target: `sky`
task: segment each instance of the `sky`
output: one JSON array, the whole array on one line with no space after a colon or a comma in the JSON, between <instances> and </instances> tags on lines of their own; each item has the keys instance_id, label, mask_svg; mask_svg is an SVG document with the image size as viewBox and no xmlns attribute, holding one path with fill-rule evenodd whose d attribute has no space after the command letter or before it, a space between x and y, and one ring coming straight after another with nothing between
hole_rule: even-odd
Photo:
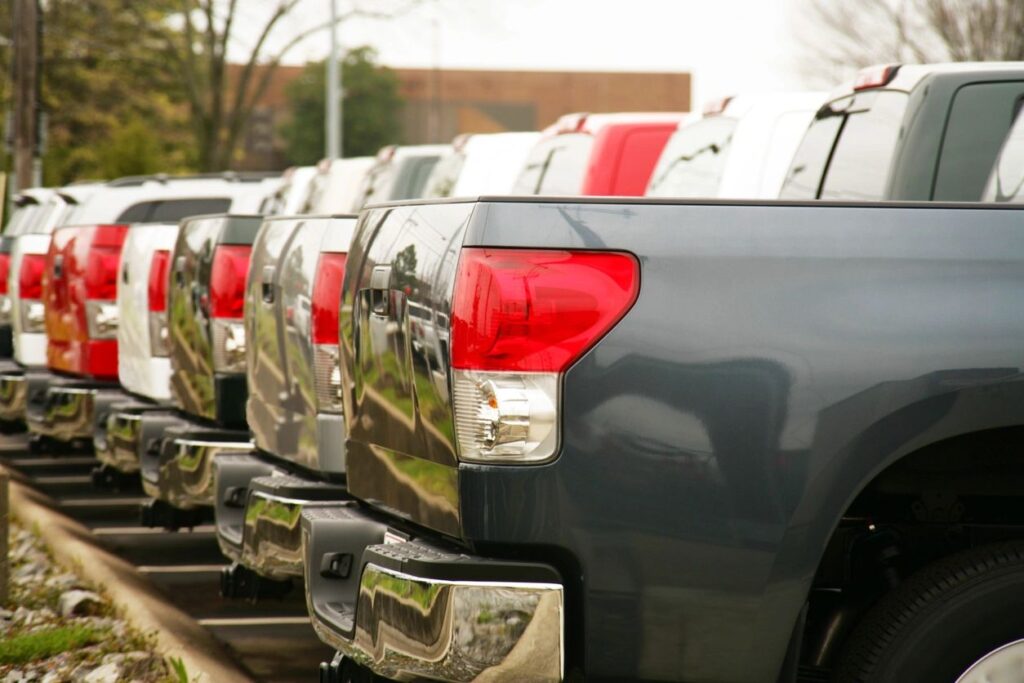
<instances>
[{"instance_id":1,"label":"sky","mask_svg":"<svg viewBox=\"0 0 1024 683\"><path fill-rule=\"evenodd\" d=\"M705 101L736 93L807 88L799 64L806 51L798 35L800 23L795 15L800 0L421 0L413 9L388 20L356 19L343 23L338 32L342 45L353 47L368 44L376 48L382 63L396 67L422 67L544 70L689 71L693 76L693 101L698 108ZM307 0L281 25L270 41L271 51L303 29L327 19L331 0ZM323 31L290 51L284 63L296 64L322 59L328 54L328 35ZM245 25L258 25L277 0L247 0L242 3ZM337 0L340 12L356 3L366 10L404 0ZM240 59L247 47L242 34L231 55Z\"/></svg>"}]
</instances>

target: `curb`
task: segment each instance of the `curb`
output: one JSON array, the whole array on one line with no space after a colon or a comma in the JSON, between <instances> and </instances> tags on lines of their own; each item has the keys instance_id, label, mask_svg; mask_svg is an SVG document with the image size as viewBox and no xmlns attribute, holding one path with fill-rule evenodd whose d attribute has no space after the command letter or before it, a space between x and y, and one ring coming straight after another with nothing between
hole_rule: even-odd
<instances>
[{"instance_id":1,"label":"curb","mask_svg":"<svg viewBox=\"0 0 1024 683\"><path fill-rule=\"evenodd\" d=\"M132 627L141 633L155 635L157 652L164 657L180 658L187 670L191 681L206 683L254 683L252 678L235 664L224 645L186 614L168 602L160 592L128 562L100 547L89 529L51 508L52 499L19 483L15 472L11 473L10 494L10 513L31 529L36 529L56 561L102 589L115 608Z\"/></svg>"}]
</instances>

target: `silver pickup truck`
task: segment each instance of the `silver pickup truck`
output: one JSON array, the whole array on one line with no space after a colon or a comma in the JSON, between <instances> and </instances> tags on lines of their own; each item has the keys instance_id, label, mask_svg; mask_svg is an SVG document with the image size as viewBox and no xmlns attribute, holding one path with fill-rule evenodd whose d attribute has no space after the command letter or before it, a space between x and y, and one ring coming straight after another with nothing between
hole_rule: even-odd
<instances>
[{"instance_id":1,"label":"silver pickup truck","mask_svg":"<svg viewBox=\"0 0 1024 683\"><path fill-rule=\"evenodd\" d=\"M338 306L347 253L356 221L355 216L267 218L254 242L245 303L245 334L251 345L247 352L246 375L249 392L245 410L255 449L251 454L233 454L216 458L212 464L217 490L215 504L218 539L223 552L236 563L224 574L222 588L226 596L249 595L265 586L302 578L302 563L299 517L302 508L346 496L342 484L345 470L343 421L340 412L340 370L338 362Z\"/></svg>"}]
</instances>

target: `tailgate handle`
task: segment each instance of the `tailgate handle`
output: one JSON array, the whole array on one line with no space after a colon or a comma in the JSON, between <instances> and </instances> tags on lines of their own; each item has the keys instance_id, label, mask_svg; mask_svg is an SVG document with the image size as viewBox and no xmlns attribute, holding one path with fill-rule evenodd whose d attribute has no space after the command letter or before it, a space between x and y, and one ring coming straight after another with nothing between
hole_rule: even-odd
<instances>
[{"instance_id":1,"label":"tailgate handle","mask_svg":"<svg viewBox=\"0 0 1024 683\"><path fill-rule=\"evenodd\" d=\"M186 259L183 254L175 259L174 268L174 280L176 285L180 288L184 286L185 280L185 271Z\"/></svg>"},{"instance_id":2,"label":"tailgate handle","mask_svg":"<svg viewBox=\"0 0 1024 683\"><path fill-rule=\"evenodd\" d=\"M376 266L371 273L370 286L371 310L373 314L386 317L389 313L389 298L391 274L392 269L390 265Z\"/></svg>"},{"instance_id":3,"label":"tailgate handle","mask_svg":"<svg viewBox=\"0 0 1024 683\"><path fill-rule=\"evenodd\" d=\"M275 267L267 265L262 269L261 292L262 300L266 303L273 303L274 297L273 281L275 272Z\"/></svg>"}]
</instances>

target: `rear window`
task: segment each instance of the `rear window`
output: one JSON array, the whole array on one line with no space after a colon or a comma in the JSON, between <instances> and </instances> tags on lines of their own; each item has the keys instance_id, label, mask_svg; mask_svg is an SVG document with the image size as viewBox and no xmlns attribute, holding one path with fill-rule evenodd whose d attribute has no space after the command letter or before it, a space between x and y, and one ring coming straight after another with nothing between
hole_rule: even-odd
<instances>
[{"instance_id":1,"label":"rear window","mask_svg":"<svg viewBox=\"0 0 1024 683\"><path fill-rule=\"evenodd\" d=\"M951 107L942 145L942 150L934 185L933 198L944 201L978 201L984 194L986 184L1024 96L1024 83L1011 81L1007 82L973 84L962 87L957 91Z\"/></svg>"},{"instance_id":2,"label":"rear window","mask_svg":"<svg viewBox=\"0 0 1024 683\"><path fill-rule=\"evenodd\" d=\"M440 157L436 156L419 156L409 158L401 162L398 176L387 200L392 201L419 198L423 195L425 185ZM385 201L381 197L378 201Z\"/></svg>"},{"instance_id":3,"label":"rear window","mask_svg":"<svg viewBox=\"0 0 1024 683\"><path fill-rule=\"evenodd\" d=\"M583 133L572 133L557 135L540 141L529 154L524 168L514 186L513 194L528 195L579 195L582 189L593 145L593 136Z\"/></svg>"},{"instance_id":4,"label":"rear window","mask_svg":"<svg viewBox=\"0 0 1024 683\"><path fill-rule=\"evenodd\" d=\"M458 151L449 154L441 158L434 167L427 181L423 194L423 198L439 198L450 197L455 187L466 161L466 156L464 152Z\"/></svg>"},{"instance_id":5,"label":"rear window","mask_svg":"<svg viewBox=\"0 0 1024 683\"><path fill-rule=\"evenodd\" d=\"M701 120L676 131L669 140L651 177L647 192L647 196L668 197L716 197L718 191L737 121L727 117L713 117Z\"/></svg>"},{"instance_id":6,"label":"rear window","mask_svg":"<svg viewBox=\"0 0 1024 683\"><path fill-rule=\"evenodd\" d=\"M984 201L1015 203L1024 203L1024 116L1018 114L1015 122L1005 142L988 180L983 196Z\"/></svg>"},{"instance_id":7,"label":"rear window","mask_svg":"<svg viewBox=\"0 0 1024 683\"><path fill-rule=\"evenodd\" d=\"M874 90L843 98L823 107L817 114L794 157L780 195L784 199L843 199L868 201L884 199L890 169L908 100L906 92Z\"/></svg>"},{"instance_id":8,"label":"rear window","mask_svg":"<svg viewBox=\"0 0 1024 683\"><path fill-rule=\"evenodd\" d=\"M138 223L155 222L166 223L177 222L187 217L206 214L225 213L230 209L231 202L230 198L197 198L191 199L165 200L142 202L133 205L122 212L114 222L119 223Z\"/></svg>"}]
</instances>

